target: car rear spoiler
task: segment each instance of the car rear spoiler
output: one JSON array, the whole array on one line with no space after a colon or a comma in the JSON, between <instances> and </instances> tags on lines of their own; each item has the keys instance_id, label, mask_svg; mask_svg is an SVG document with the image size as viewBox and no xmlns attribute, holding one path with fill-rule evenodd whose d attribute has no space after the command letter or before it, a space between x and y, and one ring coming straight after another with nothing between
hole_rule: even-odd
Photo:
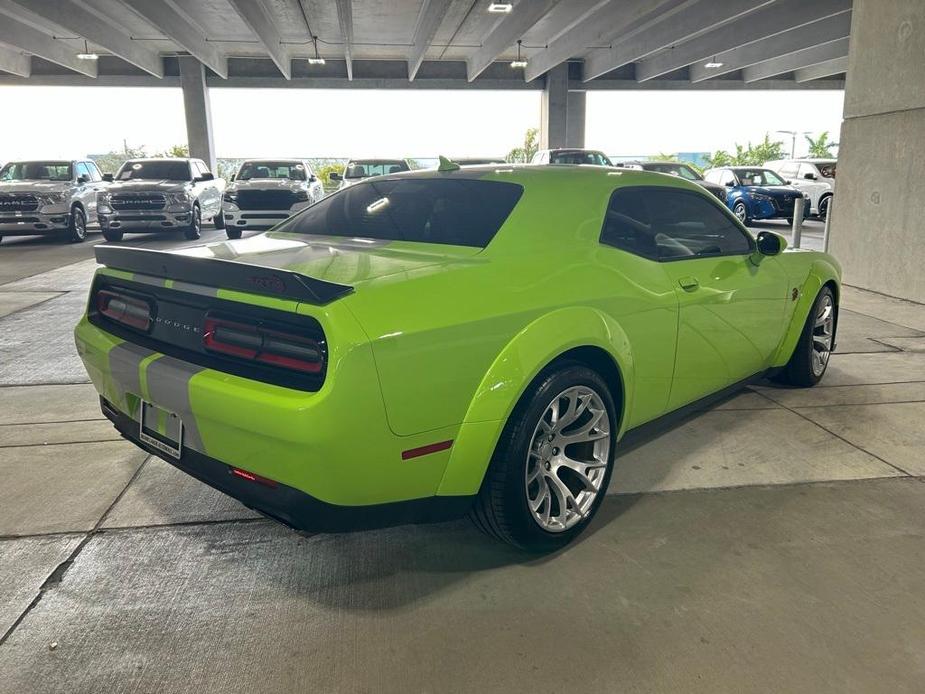
<instances>
[{"instance_id":1,"label":"car rear spoiler","mask_svg":"<svg viewBox=\"0 0 925 694\"><path fill-rule=\"evenodd\" d=\"M110 268L219 288L293 299L319 305L327 304L353 291L353 287L318 279L290 271L233 261L143 249L103 245L95 247L95 254L98 262Z\"/></svg>"}]
</instances>

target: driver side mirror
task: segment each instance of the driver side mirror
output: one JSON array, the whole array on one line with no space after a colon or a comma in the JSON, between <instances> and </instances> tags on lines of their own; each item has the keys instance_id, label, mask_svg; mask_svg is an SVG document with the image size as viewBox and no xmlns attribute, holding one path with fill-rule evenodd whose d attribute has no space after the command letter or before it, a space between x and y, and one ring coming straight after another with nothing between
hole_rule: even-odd
<instances>
[{"instance_id":1,"label":"driver side mirror","mask_svg":"<svg viewBox=\"0 0 925 694\"><path fill-rule=\"evenodd\" d=\"M231 182L233 182L235 179L235 174L231 174L229 180Z\"/></svg>"},{"instance_id":2,"label":"driver side mirror","mask_svg":"<svg viewBox=\"0 0 925 694\"><path fill-rule=\"evenodd\" d=\"M90 180L90 176L86 174L82 174L77 177L77 183L80 184L84 184L89 182Z\"/></svg>"},{"instance_id":3,"label":"driver side mirror","mask_svg":"<svg viewBox=\"0 0 925 694\"><path fill-rule=\"evenodd\" d=\"M809 180L816 180L816 176L814 173L810 172L804 175L804 179Z\"/></svg>"},{"instance_id":4,"label":"driver side mirror","mask_svg":"<svg viewBox=\"0 0 925 694\"><path fill-rule=\"evenodd\" d=\"M331 172L329 175L329 179L332 181L339 181L343 180L343 178L341 174L337 172Z\"/></svg>"},{"instance_id":5,"label":"driver side mirror","mask_svg":"<svg viewBox=\"0 0 925 694\"><path fill-rule=\"evenodd\" d=\"M206 172L197 177L193 178L194 182L203 182L210 181L214 180L214 176L212 173Z\"/></svg>"},{"instance_id":6,"label":"driver side mirror","mask_svg":"<svg viewBox=\"0 0 925 694\"><path fill-rule=\"evenodd\" d=\"M734 181L730 181L728 180L723 184L727 187L734 187L735 184Z\"/></svg>"},{"instance_id":7,"label":"driver side mirror","mask_svg":"<svg viewBox=\"0 0 925 694\"><path fill-rule=\"evenodd\" d=\"M113 182L114 178L112 173L104 173L102 176L102 180L109 183Z\"/></svg>"},{"instance_id":8,"label":"driver side mirror","mask_svg":"<svg viewBox=\"0 0 925 694\"><path fill-rule=\"evenodd\" d=\"M758 252L762 255L767 256L774 256L779 254L784 250L785 242L782 237L772 232L766 231L761 231L756 238Z\"/></svg>"},{"instance_id":9,"label":"driver side mirror","mask_svg":"<svg viewBox=\"0 0 925 694\"><path fill-rule=\"evenodd\" d=\"M311 174L308 179L309 182L316 182L318 179L316 175L315 174Z\"/></svg>"}]
</instances>

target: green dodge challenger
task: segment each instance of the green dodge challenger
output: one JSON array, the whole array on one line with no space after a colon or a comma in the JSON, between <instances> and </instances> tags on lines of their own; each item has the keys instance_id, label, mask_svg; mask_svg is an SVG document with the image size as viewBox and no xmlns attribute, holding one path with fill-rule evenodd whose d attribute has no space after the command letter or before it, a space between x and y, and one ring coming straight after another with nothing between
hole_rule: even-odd
<instances>
[{"instance_id":1,"label":"green dodge challenger","mask_svg":"<svg viewBox=\"0 0 925 694\"><path fill-rule=\"evenodd\" d=\"M755 239L721 203L695 184L662 174L602 167L543 166L457 167L446 163L439 169L372 178L320 201L259 236L170 252L101 246L87 312L76 328L76 347L99 394L103 412L127 439L214 487L297 529L331 531L470 516L487 533L526 549L545 552L564 546L585 528L602 502L624 433L763 375L807 387L823 377L836 335L840 266L826 253L784 249L782 237L764 231Z\"/></svg>"}]
</instances>

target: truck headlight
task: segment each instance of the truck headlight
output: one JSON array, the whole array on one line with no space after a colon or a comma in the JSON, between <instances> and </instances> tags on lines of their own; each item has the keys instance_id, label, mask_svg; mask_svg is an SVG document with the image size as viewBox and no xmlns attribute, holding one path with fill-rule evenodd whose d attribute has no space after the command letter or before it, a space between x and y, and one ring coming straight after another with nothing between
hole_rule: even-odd
<instances>
[{"instance_id":1,"label":"truck headlight","mask_svg":"<svg viewBox=\"0 0 925 694\"><path fill-rule=\"evenodd\" d=\"M191 200L189 193L182 191L184 192L167 193L166 196L169 204L177 204L182 205L189 204Z\"/></svg>"},{"instance_id":2,"label":"truck headlight","mask_svg":"<svg viewBox=\"0 0 925 694\"><path fill-rule=\"evenodd\" d=\"M37 196L40 201L43 205L55 205L64 203L66 198L65 194L60 192L53 192L49 193L43 193Z\"/></svg>"},{"instance_id":3,"label":"truck headlight","mask_svg":"<svg viewBox=\"0 0 925 694\"><path fill-rule=\"evenodd\" d=\"M309 200L308 192L302 188L298 190L294 191L294 197L295 201L299 202L303 202Z\"/></svg>"},{"instance_id":4,"label":"truck headlight","mask_svg":"<svg viewBox=\"0 0 925 694\"><path fill-rule=\"evenodd\" d=\"M753 193L751 198L755 201L762 202L772 202L773 199L770 196L758 193Z\"/></svg>"}]
</instances>

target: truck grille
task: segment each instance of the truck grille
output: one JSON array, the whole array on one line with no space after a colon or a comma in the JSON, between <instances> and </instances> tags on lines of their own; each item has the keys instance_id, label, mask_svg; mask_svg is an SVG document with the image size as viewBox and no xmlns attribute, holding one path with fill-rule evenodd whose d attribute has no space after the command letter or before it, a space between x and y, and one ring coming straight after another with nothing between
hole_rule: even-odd
<instances>
[{"instance_id":1,"label":"truck grille","mask_svg":"<svg viewBox=\"0 0 925 694\"><path fill-rule=\"evenodd\" d=\"M295 196L291 191L283 190L244 190L236 192L236 203L241 210L288 210L296 201Z\"/></svg>"},{"instance_id":2,"label":"truck grille","mask_svg":"<svg viewBox=\"0 0 925 694\"><path fill-rule=\"evenodd\" d=\"M160 193L113 193L110 201L113 209L118 211L127 210L156 210L163 209L166 205L166 197Z\"/></svg>"},{"instance_id":3,"label":"truck grille","mask_svg":"<svg viewBox=\"0 0 925 694\"><path fill-rule=\"evenodd\" d=\"M29 212L37 210L38 206L38 201L35 195L27 194L0 194L0 213L5 212Z\"/></svg>"}]
</instances>

